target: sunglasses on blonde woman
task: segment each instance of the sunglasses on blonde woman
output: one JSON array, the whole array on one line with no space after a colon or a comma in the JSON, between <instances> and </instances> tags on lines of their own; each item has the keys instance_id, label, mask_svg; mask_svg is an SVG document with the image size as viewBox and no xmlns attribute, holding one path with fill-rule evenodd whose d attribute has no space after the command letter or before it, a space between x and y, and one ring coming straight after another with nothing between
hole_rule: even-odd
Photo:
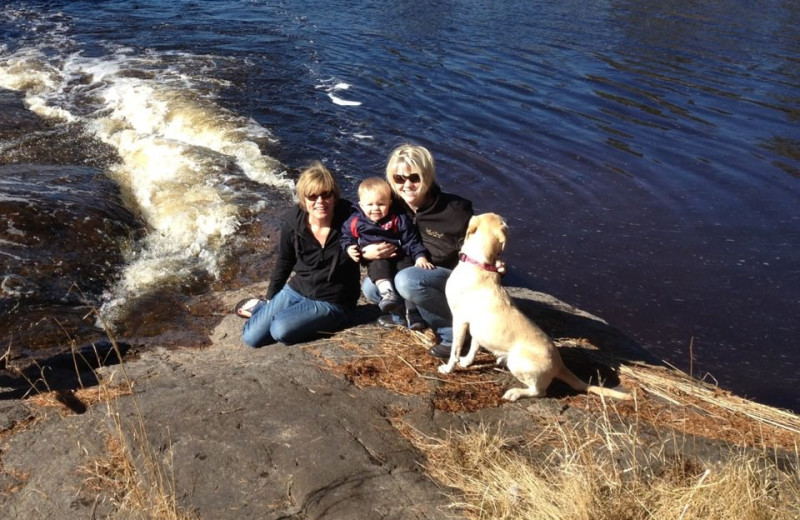
<instances>
[{"instance_id":1,"label":"sunglasses on blonde woman","mask_svg":"<svg viewBox=\"0 0 800 520\"><path fill-rule=\"evenodd\" d=\"M330 199L333 195L333 191L326 191L328 192L324 192L317 194L309 194L305 195L306 200L310 201L315 201L319 198L321 197L322 199L326 200Z\"/></svg>"},{"instance_id":2,"label":"sunglasses on blonde woman","mask_svg":"<svg viewBox=\"0 0 800 520\"><path fill-rule=\"evenodd\" d=\"M422 179L418 173L412 173L407 175L395 174L393 175L393 179L396 184L404 184L407 180L413 184L419 183Z\"/></svg>"}]
</instances>

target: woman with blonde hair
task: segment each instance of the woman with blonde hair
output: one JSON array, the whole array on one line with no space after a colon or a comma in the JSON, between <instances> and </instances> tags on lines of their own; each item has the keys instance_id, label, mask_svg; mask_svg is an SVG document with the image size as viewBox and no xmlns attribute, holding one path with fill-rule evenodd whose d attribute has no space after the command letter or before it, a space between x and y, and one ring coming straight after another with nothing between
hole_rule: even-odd
<instances>
[{"instance_id":1,"label":"woman with blonde hair","mask_svg":"<svg viewBox=\"0 0 800 520\"><path fill-rule=\"evenodd\" d=\"M303 171L296 184L297 205L286 213L280 234L277 259L265 299L244 299L236 305L235 313L248 320L244 325L243 339L249 346L259 347L276 342L292 344L309 340L324 332L334 332L347 326L358 299L360 274L359 266L342 251L340 243L342 225L354 210L349 201L340 198L340 188L327 168L317 161Z\"/></svg>"},{"instance_id":2,"label":"woman with blonde hair","mask_svg":"<svg viewBox=\"0 0 800 520\"><path fill-rule=\"evenodd\" d=\"M399 271L394 279L396 290L404 299L413 303L420 314L409 312L405 317L389 315L380 317L378 322L385 326L405 325L411 328L418 328L414 325L422 319L435 330L441 342L431 349L431 355L444 358L449 356L452 342L452 318L445 294L445 286L452 269L458 264L458 256L473 209L470 201L459 196L442 191L436 180L435 162L430 152L422 146L406 144L396 148L390 155L386 169L386 178L398 198L398 203L416 225L431 262L436 267L431 270L413 266ZM386 242L363 247L362 256L368 260L391 257L396 251L396 246ZM367 278L361 286L367 299L376 302L380 300L377 287Z\"/></svg>"}]
</instances>

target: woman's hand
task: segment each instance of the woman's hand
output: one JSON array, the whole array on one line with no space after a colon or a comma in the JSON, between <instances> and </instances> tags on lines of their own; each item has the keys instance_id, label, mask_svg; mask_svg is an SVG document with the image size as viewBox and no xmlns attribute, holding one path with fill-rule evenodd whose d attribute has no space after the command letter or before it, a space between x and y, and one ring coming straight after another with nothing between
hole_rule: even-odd
<instances>
[{"instance_id":1,"label":"woman's hand","mask_svg":"<svg viewBox=\"0 0 800 520\"><path fill-rule=\"evenodd\" d=\"M397 247L393 244L385 242L370 244L361 248L361 254L364 259L369 260L385 259L396 256L397 252Z\"/></svg>"},{"instance_id":2,"label":"woman's hand","mask_svg":"<svg viewBox=\"0 0 800 520\"><path fill-rule=\"evenodd\" d=\"M429 261L426 257L422 256L415 261L415 266L424 269L429 270L433 270L436 266Z\"/></svg>"}]
</instances>

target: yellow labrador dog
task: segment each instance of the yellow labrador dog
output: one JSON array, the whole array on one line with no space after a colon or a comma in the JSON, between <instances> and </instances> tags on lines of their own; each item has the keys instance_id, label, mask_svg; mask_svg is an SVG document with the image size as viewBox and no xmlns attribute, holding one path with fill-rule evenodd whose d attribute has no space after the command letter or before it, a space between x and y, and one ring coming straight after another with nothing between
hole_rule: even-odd
<instances>
[{"instance_id":1,"label":"yellow labrador dog","mask_svg":"<svg viewBox=\"0 0 800 520\"><path fill-rule=\"evenodd\" d=\"M512 401L525 397L538 397L543 395L554 378L560 379L576 390L621 399L631 399L630 394L585 383L565 366L554 343L543 331L514 306L510 297L501 285L498 259L505 246L508 226L499 215L492 213L473 216L469 223L458 266L453 271L446 285L446 295L453 317L454 340L448 363L439 367L439 373L447 374L453 370L457 361L461 367L470 367L480 345L492 352L498 359L498 363L505 363L510 372L528 387L509 389L502 398ZM458 360L468 329L473 338L468 354Z\"/></svg>"}]
</instances>

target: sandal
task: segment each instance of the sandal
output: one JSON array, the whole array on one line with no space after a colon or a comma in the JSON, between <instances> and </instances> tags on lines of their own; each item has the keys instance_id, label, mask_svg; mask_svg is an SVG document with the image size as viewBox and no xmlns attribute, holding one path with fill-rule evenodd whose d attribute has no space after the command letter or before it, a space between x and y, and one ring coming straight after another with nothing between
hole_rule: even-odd
<instances>
[{"instance_id":1,"label":"sandal","mask_svg":"<svg viewBox=\"0 0 800 520\"><path fill-rule=\"evenodd\" d=\"M247 298L240 301L235 305L234 310L235 314L240 317L245 319L249 319L252 315L252 310L259 304L264 300L257 298Z\"/></svg>"}]
</instances>

